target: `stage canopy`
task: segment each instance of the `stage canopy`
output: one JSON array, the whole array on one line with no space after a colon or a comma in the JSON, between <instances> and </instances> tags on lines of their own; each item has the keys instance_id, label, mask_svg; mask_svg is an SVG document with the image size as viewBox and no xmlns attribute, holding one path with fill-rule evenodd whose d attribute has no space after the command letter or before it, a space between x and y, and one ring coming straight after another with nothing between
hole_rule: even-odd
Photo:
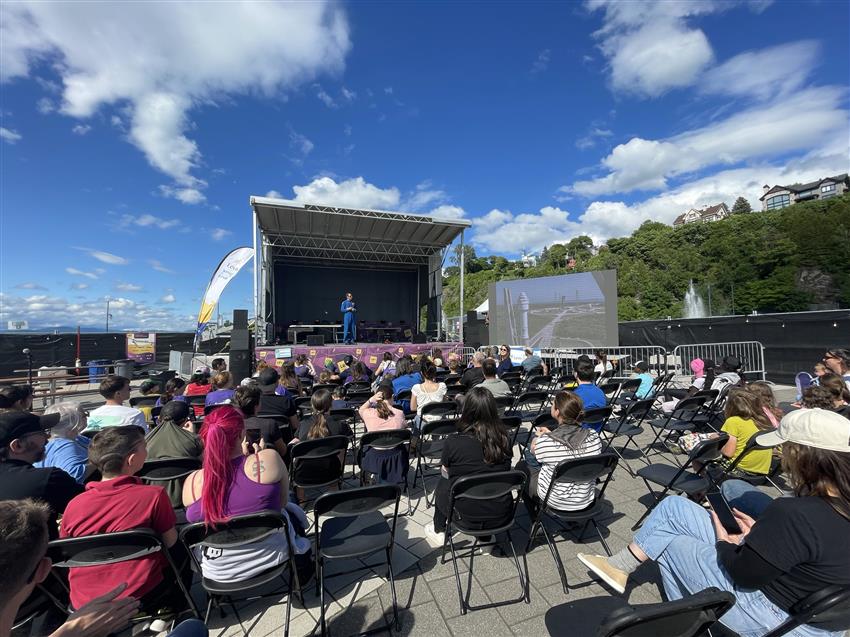
<instances>
[{"instance_id":1,"label":"stage canopy","mask_svg":"<svg viewBox=\"0 0 850 637\"><path fill-rule=\"evenodd\" d=\"M420 269L427 274L427 299L430 328L433 313L438 331L440 323L440 298L442 291L442 270L446 248L460 235L462 243L464 230L471 226L470 221L439 219L415 214L346 208L316 204L303 204L287 200L254 196L250 198L254 220L255 263L255 312L264 319L257 322L257 343L266 342L270 337L264 329L263 321L273 321L275 288L274 279L274 265L282 262L321 266L355 264L375 264L392 268Z\"/></svg>"}]
</instances>

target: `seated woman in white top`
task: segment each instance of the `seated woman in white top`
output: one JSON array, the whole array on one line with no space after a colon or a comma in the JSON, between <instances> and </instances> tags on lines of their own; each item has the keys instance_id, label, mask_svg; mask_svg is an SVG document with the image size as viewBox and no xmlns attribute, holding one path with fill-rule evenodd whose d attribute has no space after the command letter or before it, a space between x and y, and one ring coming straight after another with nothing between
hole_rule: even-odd
<instances>
[{"instance_id":1,"label":"seated woman in white top","mask_svg":"<svg viewBox=\"0 0 850 637\"><path fill-rule=\"evenodd\" d=\"M411 389L412 396L410 406L411 410L415 410L417 414L414 423L414 428L418 430L421 426L422 418L422 408L428 404L435 402L442 402L446 394L447 390L445 383L437 382L436 378L437 372L436 366L430 360L424 359L421 368L421 373L424 379L422 383L413 385ZM439 418L437 416L427 418L432 421Z\"/></svg>"}]
</instances>

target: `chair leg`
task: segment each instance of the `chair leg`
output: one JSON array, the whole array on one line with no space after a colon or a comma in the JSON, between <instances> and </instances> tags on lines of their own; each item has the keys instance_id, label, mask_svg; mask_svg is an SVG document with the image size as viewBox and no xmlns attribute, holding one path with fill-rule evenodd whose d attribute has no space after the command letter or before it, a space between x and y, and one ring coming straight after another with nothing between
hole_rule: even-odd
<instances>
[{"instance_id":1,"label":"chair leg","mask_svg":"<svg viewBox=\"0 0 850 637\"><path fill-rule=\"evenodd\" d=\"M206 610L204 617L204 624L208 624L209 617L213 603L214 599L213 595L208 594L208 600Z\"/></svg>"},{"instance_id":2,"label":"chair leg","mask_svg":"<svg viewBox=\"0 0 850 637\"><path fill-rule=\"evenodd\" d=\"M290 569L289 584L287 594L287 599L285 613L284 633L284 637L288 637L291 612L292 597L294 593L293 573L293 569L290 564Z\"/></svg>"},{"instance_id":3,"label":"chair leg","mask_svg":"<svg viewBox=\"0 0 850 637\"><path fill-rule=\"evenodd\" d=\"M599 527L597 523L594 519L591 519L591 523L592 523L596 531L605 550L609 557L613 555Z\"/></svg>"},{"instance_id":4,"label":"chair leg","mask_svg":"<svg viewBox=\"0 0 850 637\"><path fill-rule=\"evenodd\" d=\"M568 584L565 569L554 541L551 537L542 521L541 524L541 528L549 548L557 567L561 581L563 590L565 594L568 594Z\"/></svg>"},{"instance_id":5,"label":"chair leg","mask_svg":"<svg viewBox=\"0 0 850 637\"><path fill-rule=\"evenodd\" d=\"M454 571L459 602L461 614L465 615L467 612L463 597L459 572L457 564L457 558L451 533L451 529L447 527L446 532L452 556L452 562Z\"/></svg>"},{"instance_id":6,"label":"chair leg","mask_svg":"<svg viewBox=\"0 0 850 637\"><path fill-rule=\"evenodd\" d=\"M523 557L524 572L520 565L510 531L508 530L506 534L507 543L511 550L512 558L517 569L522 589L523 589L525 603L530 603L530 584L527 563L524 554Z\"/></svg>"},{"instance_id":7,"label":"chair leg","mask_svg":"<svg viewBox=\"0 0 850 637\"><path fill-rule=\"evenodd\" d=\"M327 635L326 621L325 616L325 591L323 579L324 573L324 563L319 559L319 580L318 584L319 586L320 608L320 622L321 634L323 637Z\"/></svg>"},{"instance_id":8,"label":"chair leg","mask_svg":"<svg viewBox=\"0 0 850 637\"><path fill-rule=\"evenodd\" d=\"M390 582L392 599L392 606L394 622L394 628L398 633L401 629L398 613L398 608L392 563L392 545L387 550L388 577Z\"/></svg>"}]
</instances>

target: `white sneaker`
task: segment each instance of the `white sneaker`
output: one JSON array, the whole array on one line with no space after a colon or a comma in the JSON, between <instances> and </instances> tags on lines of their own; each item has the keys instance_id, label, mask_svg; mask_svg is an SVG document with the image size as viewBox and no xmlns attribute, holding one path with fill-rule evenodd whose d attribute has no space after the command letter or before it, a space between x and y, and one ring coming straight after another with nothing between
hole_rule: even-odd
<instances>
[{"instance_id":1,"label":"white sneaker","mask_svg":"<svg viewBox=\"0 0 850 637\"><path fill-rule=\"evenodd\" d=\"M445 544L445 532L437 532L432 521L425 526L425 532L426 538L432 546L441 547Z\"/></svg>"}]
</instances>

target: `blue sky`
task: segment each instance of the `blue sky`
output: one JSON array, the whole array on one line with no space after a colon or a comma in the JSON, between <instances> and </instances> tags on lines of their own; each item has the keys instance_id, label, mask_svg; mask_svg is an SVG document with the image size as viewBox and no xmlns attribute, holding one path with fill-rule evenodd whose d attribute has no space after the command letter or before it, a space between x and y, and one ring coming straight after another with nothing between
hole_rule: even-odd
<instances>
[{"instance_id":1,"label":"blue sky","mask_svg":"<svg viewBox=\"0 0 850 637\"><path fill-rule=\"evenodd\" d=\"M582 3L328 3L272 4L74 3L2 4L0 17L0 321L26 319L33 326L102 324L109 295L115 327L141 329L189 329L212 270L228 249L251 243L249 195L275 195L310 202L410 211L472 220L471 239L479 254L515 256L586 232L598 242L629 233L648 218L669 223L682 211L745 195L756 208L762 185L812 179L849 170L850 10L845 2L591 2ZM246 270L223 295L222 312L251 305L251 277Z\"/></svg>"}]
</instances>

